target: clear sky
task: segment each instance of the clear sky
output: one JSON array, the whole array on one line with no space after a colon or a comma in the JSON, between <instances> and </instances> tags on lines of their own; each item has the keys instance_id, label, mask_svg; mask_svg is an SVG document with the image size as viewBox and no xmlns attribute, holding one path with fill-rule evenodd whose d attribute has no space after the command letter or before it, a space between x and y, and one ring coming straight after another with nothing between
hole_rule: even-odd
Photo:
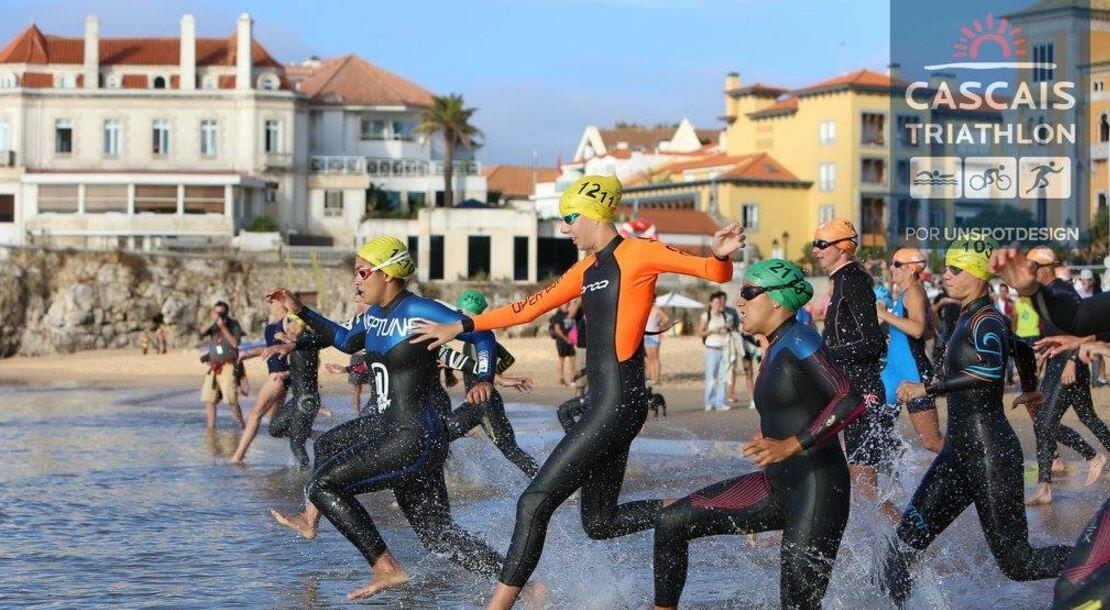
<instances>
[{"instance_id":1,"label":"clear sky","mask_svg":"<svg viewBox=\"0 0 1110 610\"><path fill-rule=\"evenodd\" d=\"M479 157L486 163L531 163L534 154L541 165L553 165L558 157L569 159L586 124L610 125L619 120L652 124L689 118L699 127L720 127L716 117L724 113L723 76L737 70L745 83L761 82L786 87L798 86L864 67L882 71L889 60L889 0L514 0L288 1L190 2L179 0L34 0L5 0L0 38L6 41L33 21L46 33L81 36L84 14L99 16L102 36L177 36L180 14L194 13L200 36L230 36L239 12L250 12L255 21L255 36L280 62L298 61L314 54L324 58L352 52L438 93L461 92L469 104L479 108L474 121L487 135Z\"/></svg>"}]
</instances>

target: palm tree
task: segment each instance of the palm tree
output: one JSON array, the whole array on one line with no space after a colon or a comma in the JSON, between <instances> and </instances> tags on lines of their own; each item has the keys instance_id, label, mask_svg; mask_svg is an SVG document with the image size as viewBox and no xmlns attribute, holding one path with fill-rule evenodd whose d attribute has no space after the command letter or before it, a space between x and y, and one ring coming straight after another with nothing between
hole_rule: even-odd
<instances>
[{"instance_id":1,"label":"palm tree","mask_svg":"<svg viewBox=\"0 0 1110 610\"><path fill-rule=\"evenodd\" d=\"M445 149L444 170L444 207L453 207L452 181L454 152L458 145L469 149L481 145L475 141L475 137L484 137L483 133L469 121L478 108L465 108L462 94L449 94L445 96L433 96L433 105L422 113L420 125L416 128L417 132L426 135L440 133L443 137Z\"/></svg>"}]
</instances>

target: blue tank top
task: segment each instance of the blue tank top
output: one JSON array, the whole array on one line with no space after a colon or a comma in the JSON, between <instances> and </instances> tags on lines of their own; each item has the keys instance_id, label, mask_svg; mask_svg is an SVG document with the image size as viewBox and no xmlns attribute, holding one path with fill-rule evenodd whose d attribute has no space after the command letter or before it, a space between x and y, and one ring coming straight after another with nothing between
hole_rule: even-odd
<instances>
[{"instance_id":1,"label":"blue tank top","mask_svg":"<svg viewBox=\"0 0 1110 610\"><path fill-rule=\"evenodd\" d=\"M264 337L267 346L272 346L280 343L276 337L277 333L282 332L283 328L282 321L266 325L264 332ZM269 373L289 371L289 366L286 359L278 356L270 356L266 362Z\"/></svg>"},{"instance_id":2,"label":"blue tank top","mask_svg":"<svg viewBox=\"0 0 1110 610\"><path fill-rule=\"evenodd\" d=\"M927 377L931 376L931 366L924 353L924 340L911 338L892 324L888 324L887 359L881 375L886 393L886 404L897 404L896 394L899 384L905 381L918 383L925 382ZM904 298L907 292L903 291L894 302L890 312L899 317L906 317Z\"/></svg>"}]
</instances>

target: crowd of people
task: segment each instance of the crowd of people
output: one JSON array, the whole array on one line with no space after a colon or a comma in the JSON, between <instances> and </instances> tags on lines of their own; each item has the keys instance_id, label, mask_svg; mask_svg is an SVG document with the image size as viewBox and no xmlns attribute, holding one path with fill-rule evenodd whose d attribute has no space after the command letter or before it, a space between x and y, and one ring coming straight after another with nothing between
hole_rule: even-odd
<instances>
[{"instance_id":1,"label":"crowd of people","mask_svg":"<svg viewBox=\"0 0 1110 610\"><path fill-rule=\"evenodd\" d=\"M544 587L531 583L554 511L578 491L584 532L591 539L608 539L653 529L655 608L677 608L690 568L690 542L703 536L780 531L780 597L786 608L820 608L845 530L853 488L892 524L894 536L880 552L878 582L898 605L911 595L917 558L973 503L988 545L1004 574L1015 580L1057 579L1054 604L1063 609L1110 602L1110 501L1091 520L1074 545L1031 546L1023 499L1023 455L1002 403L1011 366L1020 376L1020 391L1011 405L1026 407L1036 423L1039 483L1030 503L1051 502L1052 464L1060 442L1088 457L1088 486L1099 482L1105 456L1078 443L1059 418L1070 406L1109 451L1110 437L1091 405L1089 362L1110 352L1100 333L1110 333L1110 298L1084 283L1088 299L1054 275L1062 265L1050 251L1000 248L987 237L975 236L947 244L942 293L931 297L923 279L928 263L921 249L899 249L889 262L891 287L876 281L855 257L860 237L850 221L835 218L816 229L812 253L830 282L821 331L812 322L814 287L795 263L772 258L747 266L738 295L715 292L697 330L705 345L705 410L728 410L741 362L760 430L741 450L757 469L704 487L685 497L619 501L631 444L644 425L660 375L658 349L669 319L654 303L657 276L675 272L723 285L733 278L733 254L745 245L742 227L734 222L713 234L710 257L695 256L654 240L620 237L613 223L621 208L621 184L614 177L586 176L566 189L559 202L563 231L586 255L550 286L521 301L491 310L480 292L463 293L452 308L408 291L416 265L403 240L382 236L361 246L355 258L354 296L361 312L345 324L330 320L283 287L266 294L271 314L264 348L240 352L243 333L222 302L213 310L203 394L209 427L215 425L215 403L226 399L244 434L232 462L242 460L266 412L273 410L269 433L289 439L297 463L310 471L301 513L272 512L275 520L311 540L323 516L363 555L373 575L348 597L358 600L406 583L410 576L356 496L388 489L419 539L430 551L497 581L487 608L510 608L522 594L542 597ZM548 323L563 383L586 380L569 416L559 418L567 432L543 460L520 449L496 386L530 390L531 380L505 374L514 360L492 333L551 314ZM504 555L453 521L443 472L449 443L477 426L529 480L518 497L510 545ZM318 351L330 347L361 357L346 367L327 367L371 394L358 416L316 437L310 458L305 447L319 406ZM878 486L903 444L895 426L903 404L921 445L936 456L904 507L879 495ZM265 358L269 373L246 422L239 411L235 364L248 357ZM467 400L454 409L441 381L441 368L462 371ZM944 396L949 416L941 433L936 398ZM996 274L1019 298L991 289Z\"/></svg>"}]
</instances>

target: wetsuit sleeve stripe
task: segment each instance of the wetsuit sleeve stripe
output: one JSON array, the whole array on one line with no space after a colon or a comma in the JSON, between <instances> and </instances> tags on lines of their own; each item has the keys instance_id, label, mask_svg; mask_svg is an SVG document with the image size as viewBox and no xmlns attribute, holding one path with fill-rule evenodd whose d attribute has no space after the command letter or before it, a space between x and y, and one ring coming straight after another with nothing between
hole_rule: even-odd
<instances>
[{"instance_id":1,"label":"wetsuit sleeve stripe","mask_svg":"<svg viewBox=\"0 0 1110 610\"><path fill-rule=\"evenodd\" d=\"M821 391L830 400L814 420L797 438L804 450L832 437L864 413L867 405L857 393L851 389L849 382L843 373L830 358L824 348L815 351L810 355L800 360L801 365Z\"/></svg>"},{"instance_id":2,"label":"wetsuit sleeve stripe","mask_svg":"<svg viewBox=\"0 0 1110 610\"><path fill-rule=\"evenodd\" d=\"M586 267L594 261L592 254L575 264L554 283L545 289L517 302L480 314L463 322L464 330L493 330L530 322L561 305L568 302L580 294L582 289L582 280Z\"/></svg>"},{"instance_id":3,"label":"wetsuit sleeve stripe","mask_svg":"<svg viewBox=\"0 0 1110 610\"><path fill-rule=\"evenodd\" d=\"M637 238L636 242L641 244L642 252L637 253L641 263L646 271L657 273L674 272L720 283L731 281L733 274L733 266L731 260L722 260L715 257L701 257L693 255L661 242Z\"/></svg>"},{"instance_id":4,"label":"wetsuit sleeve stripe","mask_svg":"<svg viewBox=\"0 0 1110 610\"><path fill-rule=\"evenodd\" d=\"M447 368L464 372L470 374L475 374L475 360L460 352L445 345L439 348L437 358L438 362Z\"/></svg>"},{"instance_id":5,"label":"wetsuit sleeve stripe","mask_svg":"<svg viewBox=\"0 0 1110 610\"><path fill-rule=\"evenodd\" d=\"M988 311L983 311L975 315L971 322L971 337L978 359L977 363L949 375L926 388L927 393L933 396L970 389L983 384L995 383L1002 378L1004 366L1004 345L1009 339L1009 331L1000 318L1000 314L995 314Z\"/></svg>"},{"instance_id":6,"label":"wetsuit sleeve stripe","mask_svg":"<svg viewBox=\"0 0 1110 610\"><path fill-rule=\"evenodd\" d=\"M480 381L491 381L493 377L493 364L495 341L493 333L486 331L470 331L460 334L457 338L474 346L476 363L473 373ZM435 323L445 323L461 321L467 319L465 315L431 299L424 298L414 303L412 313L416 316Z\"/></svg>"},{"instance_id":7,"label":"wetsuit sleeve stripe","mask_svg":"<svg viewBox=\"0 0 1110 610\"><path fill-rule=\"evenodd\" d=\"M1054 326L1069 334L1081 336L1099 333L1110 329L1110 293L1101 293L1082 300L1075 293L1057 289L1050 285L1041 287L1032 299L1039 315Z\"/></svg>"},{"instance_id":8,"label":"wetsuit sleeve stripe","mask_svg":"<svg viewBox=\"0 0 1110 610\"><path fill-rule=\"evenodd\" d=\"M307 307L304 307L299 315L310 327L332 346L346 353L354 353L364 348L365 344L365 329L363 316L358 316L353 320L350 328L336 323Z\"/></svg>"},{"instance_id":9,"label":"wetsuit sleeve stripe","mask_svg":"<svg viewBox=\"0 0 1110 610\"><path fill-rule=\"evenodd\" d=\"M495 349L496 351L496 373L501 374L505 372L510 367L515 363L515 359L510 352L499 343L496 343Z\"/></svg>"}]
</instances>

